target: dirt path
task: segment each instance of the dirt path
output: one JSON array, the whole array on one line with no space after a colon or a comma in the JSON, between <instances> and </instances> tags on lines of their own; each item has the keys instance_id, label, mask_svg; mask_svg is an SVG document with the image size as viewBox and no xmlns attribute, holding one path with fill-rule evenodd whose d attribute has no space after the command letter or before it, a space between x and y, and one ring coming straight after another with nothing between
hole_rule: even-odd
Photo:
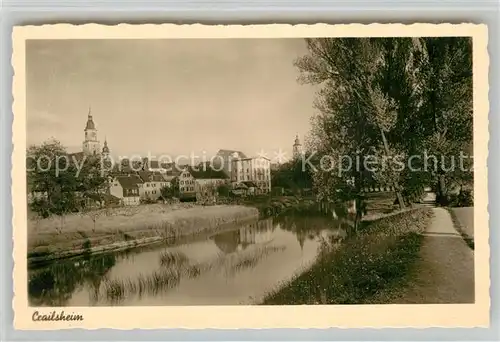
<instances>
[{"instance_id":1,"label":"dirt path","mask_svg":"<svg viewBox=\"0 0 500 342\"><path fill-rule=\"evenodd\" d=\"M459 233L455 230L449 213L444 208L433 208L435 217L425 233L420 253L420 259L411 275L412 280L409 285L392 303L398 304L463 303L474 303L474 253L467 245Z\"/></svg>"}]
</instances>

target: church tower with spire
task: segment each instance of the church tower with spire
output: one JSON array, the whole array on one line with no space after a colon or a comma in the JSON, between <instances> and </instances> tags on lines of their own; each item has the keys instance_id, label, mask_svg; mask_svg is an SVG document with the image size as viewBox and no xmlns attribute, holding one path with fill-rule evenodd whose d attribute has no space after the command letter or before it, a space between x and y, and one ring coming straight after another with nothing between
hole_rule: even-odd
<instances>
[{"instance_id":1,"label":"church tower with spire","mask_svg":"<svg viewBox=\"0 0 500 342\"><path fill-rule=\"evenodd\" d=\"M87 155L97 155L101 153L100 147L100 143L97 138L97 130L94 123L90 107L89 109L88 116L86 126L84 130L85 134L85 139L83 143L83 152Z\"/></svg>"},{"instance_id":2,"label":"church tower with spire","mask_svg":"<svg viewBox=\"0 0 500 342\"><path fill-rule=\"evenodd\" d=\"M102 149L102 155L104 158L108 158L109 157L110 151L107 143L107 139L105 137L104 145Z\"/></svg>"},{"instance_id":3,"label":"church tower with spire","mask_svg":"<svg viewBox=\"0 0 500 342\"><path fill-rule=\"evenodd\" d=\"M111 170L111 169L113 165L112 159L110 157L110 150L108 146L107 139L108 138L105 138L104 145L102 149L102 153L101 155L102 159L101 159L104 166L105 166L106 170Z\"/></svg>"},{"instance_id":4,"label":"church tower with spire","mask_svg":"<svg viewBox=\"0 0 500 342\"><path fill-rule=\"evenodd\" d=\"M299 139L298 134L297 133L293 146L293 156L294 158L298 158L301 156L302 152L302 146Z\"/></svg>"}]
</instances>

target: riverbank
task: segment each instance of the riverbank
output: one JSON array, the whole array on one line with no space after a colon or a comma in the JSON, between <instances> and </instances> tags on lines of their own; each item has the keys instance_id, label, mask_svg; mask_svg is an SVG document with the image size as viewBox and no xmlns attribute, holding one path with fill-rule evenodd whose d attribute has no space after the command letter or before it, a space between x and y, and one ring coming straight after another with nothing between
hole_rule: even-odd
<instances>
[{"instance_id":1,"label":"riverbank","mask_svg":"<svg viewBox=\"0 0 500 342\"><path fill-rule=\"evenodd\" d=\"M225 225L257 219L259 215L258 210L252 207L232 205L201 206L193 204L182 203L178 204L157 204L101 210L83 214L72 214L62 217L53 217L39 220L33 219L28 220L28 263L33 264L46 262L62 258L122 250L146 245L167 240L173 240L186 236L209 231L216 231L224 227Z\"/></svg>"},{"instance_id":2,"label":"riverbank","mask_svg":"<svg viewBox=\"0 0 500 342\"><path fill-rule=\"evenodd\" d=\"M434 216L423 237L423 241L419 253L419 258L408 274L406 285L391 293L392 296L383 298L383 304L459 304L474 303L475 297L474 268L474 253L456 230L449 214L445 208L433 208ZM376 297L372 299L372 304L380 304L381 300Z\"/></svg>"},{"instance_id":3,"label":"riverbank","mask_svg":"<svg viewBox=\"0 0 500 342\"><path fill-rule=\"evenodd\" d=\"M364 222L358 233L347 239L335 248L325 247L315 263L305 272L299 275L283 287L277 289L266 296L261 304L268 305L307 304L358 304L369 303L375 295L383 303L385 297L390 298L392 292L404 285L407 280L407 274L418 258L423 238L421 234L429 224L433 215L430 208L422 208L402 212L375 220Z\"/></svg>"}]
</instances>

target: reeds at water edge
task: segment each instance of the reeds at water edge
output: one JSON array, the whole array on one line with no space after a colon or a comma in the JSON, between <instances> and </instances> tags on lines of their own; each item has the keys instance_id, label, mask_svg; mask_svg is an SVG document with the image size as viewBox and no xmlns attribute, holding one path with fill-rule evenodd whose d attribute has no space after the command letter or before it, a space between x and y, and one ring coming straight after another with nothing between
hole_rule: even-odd
<instances>
[{"instance_id":1,"label":"reeds at water edge","mask_svg":"<svg viewBox=\"0 0 500 342\"><path fill-rule=\"evenodd\" d=\"M195 264L190 264L188 257L184 254L178 251L165 251L160 254L160 269L148 275L140 274L134 278L116 279L111 280L107 279L103 281L104 296L112 303L118 303L131 295L135 295L140 298L144 295L157 295L162 292L166 291L179 285L182 278L189 279L195 278L210 271L221 271L223 277L232 277L237 273L256 266L260 260L273 253L286 250L286 246L261 246L263 247L253 248L246 253L235 253L231 255L227 255L221 254L212 261Z\"/></svg>"}]
</instances>

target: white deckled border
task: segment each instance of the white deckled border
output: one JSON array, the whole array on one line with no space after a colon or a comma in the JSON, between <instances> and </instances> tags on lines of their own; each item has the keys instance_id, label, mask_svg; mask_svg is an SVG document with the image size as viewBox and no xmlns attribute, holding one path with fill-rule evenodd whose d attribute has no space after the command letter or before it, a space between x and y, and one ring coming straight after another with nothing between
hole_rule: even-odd
<instances>
[{"instance_id":1,"label":"white deckled border","mask_svg":"<svg viewBox=\"0 0 500 342\"><path fill-rule=\"evenodd\" d=\"M75 25L66 24L14 27L12 64L14 69L13 92L13 129L12 182L14 258L14 294L13 304L15 329L50 330L73 328L97 329L101 328L128 329L188 328L192 329L213 328L235 329L242 328L321 328L338 327L349 328L372 327L489 327L490 287L489 273L487 161L489 132L488 127L488 79L489 59L487 49L488 34L486 25L465 24L401 24L283 25L207 26L198 24L190 25L134 25L124 24L109 26L95 24ZM475 197L474 221L475 233L475 304L406 305L292 306L238 306L132 307L28 308L27 289L27 229L25 163L26 140L25 43L26 39L167 39L198 38L287 38L310 37L369 37L409 36L473 36L474 121ZM37 310L44 313L58 312L62 309L68 314L77 313L84 316L84 322L54 322L40 323L32 321L32 313Z\"/></svg>"}]
</instances>

